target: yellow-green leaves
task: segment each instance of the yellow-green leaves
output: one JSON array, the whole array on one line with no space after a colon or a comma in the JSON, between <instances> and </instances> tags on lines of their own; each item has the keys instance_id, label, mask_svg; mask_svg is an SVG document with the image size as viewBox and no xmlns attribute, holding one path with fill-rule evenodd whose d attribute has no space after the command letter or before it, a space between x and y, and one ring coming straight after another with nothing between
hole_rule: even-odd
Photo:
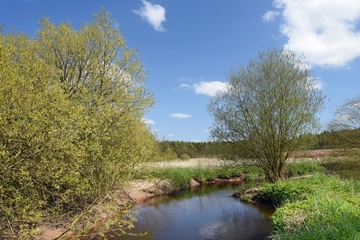
<instances>
[{"instance_id":1,"label":"yellow-green leaves","mask_svg":"<svg viewBox=\"0 0 360 240\"><path fill-rule=\"evenodd\" d=\"M43 18L37 37L33 38L15 33L0 36L0 193L0 222L6 222L1 234L21 237L20 227L24 233L31 234L24 229L30 229L38 220L51 212L61 215L65 213L83 211L86 206L129 177L137 163L144 161L151 155L155 140L150 131L143 122L143 115L154 103L153 95L145 88L147 77L135 50L126 48L125 41L107 12L102 11L95 15L93 23L85 25L79 29L73 28L70 23L52 24L49 19Z\"/></svg>"}]
</instances>

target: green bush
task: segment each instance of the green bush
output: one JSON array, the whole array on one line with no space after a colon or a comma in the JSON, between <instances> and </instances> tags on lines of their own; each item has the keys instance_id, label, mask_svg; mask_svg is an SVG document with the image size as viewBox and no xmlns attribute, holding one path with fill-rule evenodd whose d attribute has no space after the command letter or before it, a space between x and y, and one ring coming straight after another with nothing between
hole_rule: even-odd
<instances>
[{"instance_id":1,"label":"green bush","mask_svg":"<svg viewBox=\"0 0 360 240\"><path fill-rule=\"evenodd\" d=\"M118 185L130 178L136 165L146 160L150 156L155 142L150 130L143 121L143 115L154 103L153 95L146 90L146 74L135 51L127 48L125 42L118 29L114 25L109 13L102 11L94 16L94 23L85 24L77 30L73 29L70 23L53 24L45 17L41 22L41 28L35 37L14 33L0 34L0 172L0 238L33 238L36 225L47 218L56 219L65 216L81 215L91 204L95 204Z\"/></svg>"}]
</instances>

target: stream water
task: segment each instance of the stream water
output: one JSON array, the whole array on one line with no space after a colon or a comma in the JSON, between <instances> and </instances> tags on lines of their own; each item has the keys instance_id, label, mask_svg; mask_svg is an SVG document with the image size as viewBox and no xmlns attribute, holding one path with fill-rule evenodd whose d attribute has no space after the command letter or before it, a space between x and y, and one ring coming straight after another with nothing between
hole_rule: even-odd
<instances>
[{"instance_id":1,"label":"stream water","mask_svg":"<svg viewBox=\"0 0 360 240\"><path fill-rule=\"evenodd\" d=\"M152 198L141 204L134 207L138 212L137 221L135 225L134 233L138 233L147 232L147 235L141 237L125 236L111 238L115 240L175 240L173 239L206 240L225 239L230 240L234 239L249 240L264 239L270 233L270 222L269 218L274 211L272 206L259 204L255 205L244 203L230 195L240 188L241 183L216 184L199 186L187 189L170 196L162 196Z\"/></svg>"}]
</instances>

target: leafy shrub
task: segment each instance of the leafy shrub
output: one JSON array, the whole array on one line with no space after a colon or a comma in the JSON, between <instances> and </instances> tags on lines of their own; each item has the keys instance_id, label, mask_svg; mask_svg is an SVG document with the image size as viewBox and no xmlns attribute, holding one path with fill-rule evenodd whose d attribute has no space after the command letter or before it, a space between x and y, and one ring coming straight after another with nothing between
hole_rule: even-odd
<instances>
[{"instance_id":1,"label":"leafy shrub","mask_svg":"<svg viewBox=\"0 0 360 240\"><path fill-rule=\"evenodd\" d=\"M87 207L98 202L112 189L131 177L135 165L147 159L151 153L155 142L150 130L143 121L143 115L154 102L153 95L146 90L146 74L135 51L127 48L123 38L111 19L109 13L102 11L94 16L94 23L86 24L78 30L73 29L70 23L63 23L57 26L45 18L41 22L42 27L34 38L21 34L12 33L4 35L0 33L0 171L0 238L32 238L34 234L34 227L46 217L53 219L60 216L72 216L86 212Z\"/></svg>"}]
</instances>

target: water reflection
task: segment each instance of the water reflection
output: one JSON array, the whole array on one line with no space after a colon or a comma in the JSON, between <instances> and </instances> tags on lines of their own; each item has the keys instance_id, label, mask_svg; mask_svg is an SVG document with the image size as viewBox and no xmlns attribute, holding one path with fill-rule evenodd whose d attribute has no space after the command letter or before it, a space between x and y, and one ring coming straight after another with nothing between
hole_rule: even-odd
<instances>
[{"instance_id":1,"label":"water reflection","mask_svg":"<svg viewBox=\"0 0 360 240\"><path fill-rule=\"evenodd\" d=\"M201 186L184 191L172 196L165 196L151 199L141 205L135 206L135 209L139 211L138 221L135 225L136 232L149 232L145 237L136 237L126 236L114 238L119 240L128 239L132 240L139 239L165 240L172 239L244 239L264 239L269 233L270 229L269 216L275 211L271 206L263 205L254 206L254 205L245 204L230 196L240 186L233 184L228 184L224 185L217 185Z\"/></svg>"}]
</instances>

